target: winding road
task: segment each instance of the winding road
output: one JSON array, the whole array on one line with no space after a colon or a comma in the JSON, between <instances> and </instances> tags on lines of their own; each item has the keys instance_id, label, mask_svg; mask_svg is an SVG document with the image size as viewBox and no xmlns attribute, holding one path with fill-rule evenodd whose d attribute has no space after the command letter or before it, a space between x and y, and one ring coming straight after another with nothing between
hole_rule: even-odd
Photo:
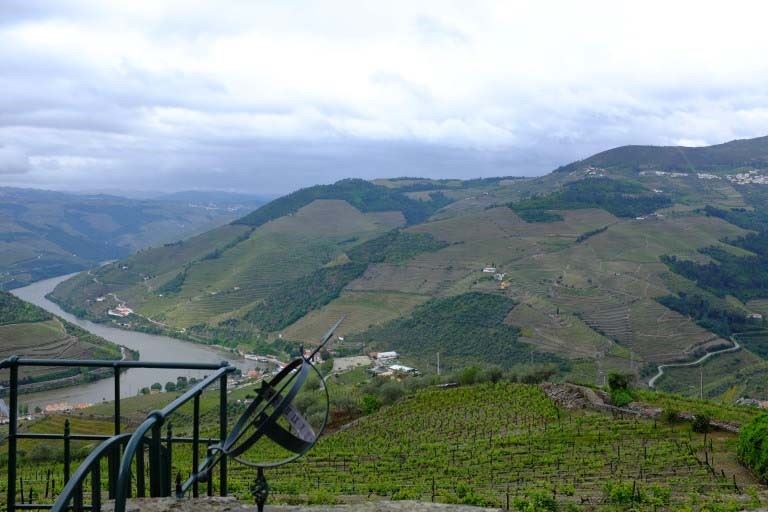
<instances>
[{"instance_id":1,"label":"winding road","mask_svg":"<svg viewBox=\"0 0 768 512\"><path fill-rule=\"evenodd\" d=\"M713 356L724 353L733 352L740 350L741 346L736 339L733 335L730 339L734 345L728 348L706 353L704 356L692 362L686 363L675 363L659 365L657 374L649 380L648 385L650 388L654 388L657 380L664 375L664 368L697 366Z\"/></svg>"}]
</instances>

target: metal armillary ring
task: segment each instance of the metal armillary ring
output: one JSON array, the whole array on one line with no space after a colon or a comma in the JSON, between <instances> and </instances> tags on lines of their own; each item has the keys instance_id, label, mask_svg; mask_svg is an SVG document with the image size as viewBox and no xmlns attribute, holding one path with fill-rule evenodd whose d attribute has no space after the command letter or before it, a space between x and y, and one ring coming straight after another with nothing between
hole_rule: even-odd
<instances>
[{"instance_id":1,"label":"metal armillary ring","mask_svg":"<svg viewBox=\"0 0 768 512\"><path fill-rule=\"evenodd\" d=\"M269 489L263 469L277 467L293 461L306 454L316 443L326 426L330 409L330 399L324 378L312 362L315 355L325 346L343 320L343 317L326 333L321 342L309 356L302 354L282 368L276 376L269 381L263 381L254 399L235 423L224 442L210 447L207 455L196 471L178 490L177 496L181 497L197 481L207 481L213 469L224 456L247 466L257 468L257 477L250 489L261 512L268 497ZM317 377L318 385L309 385L312 376Z\"/></svg>"}]
</instances>

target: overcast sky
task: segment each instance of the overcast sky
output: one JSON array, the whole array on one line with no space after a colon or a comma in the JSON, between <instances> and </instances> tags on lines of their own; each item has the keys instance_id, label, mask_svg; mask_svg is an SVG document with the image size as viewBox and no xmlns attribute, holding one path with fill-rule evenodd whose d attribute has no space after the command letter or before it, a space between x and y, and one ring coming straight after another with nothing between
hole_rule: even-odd
<instances>
[{"instance_id":1,"label":"overcast sky","mask_svg":"<svg viewBox=\"0 0 768 512\"><path fill-rule=\"evenodd\" d=\"M93 189L168 190L210 188L275 193L342 178L398 176L463 177L543 174L562 164L623 143L700 145L768 134L768 2L644 1L396 1L143 1L0 0L0 184L75 190Z\"/></svg>"}]
</instances>

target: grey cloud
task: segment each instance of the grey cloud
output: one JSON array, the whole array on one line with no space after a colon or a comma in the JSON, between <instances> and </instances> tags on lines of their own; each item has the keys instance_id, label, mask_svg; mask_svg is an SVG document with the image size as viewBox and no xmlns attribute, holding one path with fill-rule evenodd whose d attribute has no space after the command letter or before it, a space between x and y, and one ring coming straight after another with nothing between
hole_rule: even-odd
<instances>
[{"instance_id":1,"label":"grey cloud","mask_svg":"<svg viewBox=\"0 0 768 512\"><path fill-rule=\"evenodd\" d=\"M29 172L29 158L24 152L16 148L6 147L0 147L0 175L15 174L23 174Z\"/></svg>"}]
</instances>

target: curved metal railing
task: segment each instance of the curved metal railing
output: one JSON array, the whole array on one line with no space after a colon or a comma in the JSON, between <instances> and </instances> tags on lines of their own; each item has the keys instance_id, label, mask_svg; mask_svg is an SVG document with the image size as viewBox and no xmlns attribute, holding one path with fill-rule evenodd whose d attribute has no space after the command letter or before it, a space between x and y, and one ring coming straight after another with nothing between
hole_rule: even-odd
<instances>
[{"instance_id":1,"label":"curved metal railing","mask_svg":"<svg viewBox=\"0 0 768 512\"><path fill-rule=\"evenodd\" d=\"M9 413L7 496L7 511L12 512L21 509L42 509L49 508L55 512L89 510L98 512L101 508L101 462L106 457L109 463L109 495L115 497L115 512L125 511L125 503L131 492L131 465L135 457L137 475L141 475L137 482L137 495L144 496L144 447L149 444L150 496L171 496L171 443L193 443L193 472L198 468L198 449L201 444L209 446L217 442L223 442L227 435L227 375L237 369L224 360L220 364L198 363L165 363L159 362L33 359L13 356L0 362L0 369L10 369L9 387L10 402ZM111 368L114 372L115 392L114 412L115 432L113 436L70 434L66 423L64 435L18 432L18 416L19 368L26 366ZM120 394L120 371L129 368L146 368L200 370L213 370L212 374L206 377L161 410L153 411L134 433L121 433ZM63 440L65 444L65 486L53 505L34 503L26 503L16 501L16 468L17 442L21 439ZM219 411L219 439L200 438L200 397L205 389L218 381L220 390ZM169 424L165 447L161 442L161 428L166 422L167 417L190 400L194 402L192 437L173 437ZM101 442L86 458L70 478L68 443L73 440L97 440ZM225 495L227 491L227 465L224 459L220 465L220 494ZM91 505L83 505L83 490L91 474ZM122 444L126 447L117 469ZM212 484L209 478L207 491L212 494ZM194 496L198 495L197 485L194 486ZM151 438L146 436L151 429Z\"/></svg>"},{"instance_id":2,"label":"curved metal railing","mask_svg":"<svg viewBox=\"0 0 768 512\"><path fill-rule=\"evenodd\" d=\"M74 507L77 511L82 509L82 487L89 473L92 477L92 510L100 510L101 488L101 469L100 464L102 457L108 455L127 440L131 434L126 433L113 436L101 442L86 458L70 478L56 501L51 508L51 512L62 512L68 510L71 500L76 502Z\"/></svg>"},{"instance_id":3,"label":"curved metal railing","mask_svg":"<svg viewBox=\"0 0 768 512\"><path fill-rule=\"evenodd\" d=\"M150 457L155 458L158 465L160 465L160 450L161 428L167 416L191 400L195 400L195 423L193 437L199 437L199 397L206 388L234 370L232 366L224 366L209 376L162 409L151 413L130 437L121 461L115 491L115 512L124 512L131 485L131 465L136 452L144 441L145 435L152 429L152 439L150 443ZM164 482L161 471L161 477L150 483L161 491L156 494L162 494L162 489L169 487L170 482ZM226 430L226 418L223 418L223 423L220 422L220 429ZM226 489L221 489L222 494L226 494ZM226 394L226 386L222 391ZM197 450L193 450L193 454L197 454ZM224 472L226 466L221 465ZM193 467L196 467L193 460Z\"/></svg>"}]
</instances>

